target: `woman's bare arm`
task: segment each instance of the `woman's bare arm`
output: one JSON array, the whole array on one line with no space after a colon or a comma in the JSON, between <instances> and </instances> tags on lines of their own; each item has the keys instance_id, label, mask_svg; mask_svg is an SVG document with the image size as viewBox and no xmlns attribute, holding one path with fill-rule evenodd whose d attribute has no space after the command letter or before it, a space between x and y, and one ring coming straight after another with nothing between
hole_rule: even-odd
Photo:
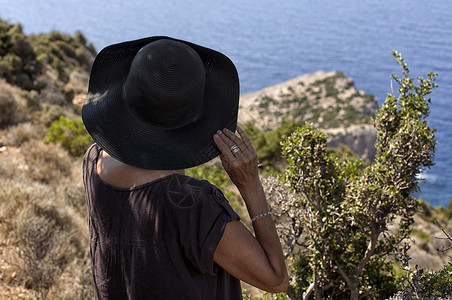
<instances>
[{"instance_id":1,"label":"woman's bare arm","mask_svg":"<svg viewBox=\"0 0 452 300\"><path fill-rule=\"evenodd\" d=\"M238 221L233 221L227 224L223 235L214 255L214 261L235 277L259 288L271 292L281 292L286 290L288 285L288 276L280 242L272 216L266 215L255 220L253 224L255 236L242 224ZM261 182L259 178L257 164L257 154L248 138L240 127L238 129L241 139L228 130L218 131L214 138L215 142L221 151L220 157L226 171L239 190L244 200L251 218L269 210ZM241 150L234 155L230 149L231 145L237 145Z\"/></svg>"}]
</instances>

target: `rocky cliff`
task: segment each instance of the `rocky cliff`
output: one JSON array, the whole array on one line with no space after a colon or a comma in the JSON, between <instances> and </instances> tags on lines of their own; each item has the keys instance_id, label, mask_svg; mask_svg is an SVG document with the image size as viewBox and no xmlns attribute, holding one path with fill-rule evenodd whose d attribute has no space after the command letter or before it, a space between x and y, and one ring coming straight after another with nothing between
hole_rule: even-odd
<instances>
[{"instance_id":1,"label":"rocky cliff","mask_svg":"<svg viewBox=\"0 0 452 300\"><path fill-rule=\"evenodd\" d=\"M347 144L356 154L365 159L372 159L375 154L376 131L372 124L371 119L378 107L377 99L373 96L357 90L352 79L339 72L328 72L319 71L315 73L303 75L283 83L268 87L253 93L242 95L240 99L239 122L244 123L251 120L259 129L268 130L277 128L283 120L292 119L298 122L310 122L327 134L329 146L335 147L341 144Z\"/></svg>"}]
</instances>

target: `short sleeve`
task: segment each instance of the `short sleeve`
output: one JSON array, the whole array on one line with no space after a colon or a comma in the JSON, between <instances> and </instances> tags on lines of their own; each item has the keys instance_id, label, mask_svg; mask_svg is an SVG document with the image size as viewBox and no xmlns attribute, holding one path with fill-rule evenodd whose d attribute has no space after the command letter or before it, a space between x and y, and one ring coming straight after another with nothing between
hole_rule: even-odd
<instances>
[{"instance_id":1,"label":"short sleeve","mask_svg":"<svg viewBox=\"0 0 452 300\"><path fill-rule=\"evenodd\" d=\"M185 256L193 265L197 269L201 272L207 274L215 274L215 270L213 260L214 253L223 234L227 223L236 220L240 219L220 190L216 187L206 182L201 186L186 184L183 188L183 199L174 201L177 197L172 196L172 203L177 206L176 210L177 216L180 242Z\"/></svg>"}]
</instances>

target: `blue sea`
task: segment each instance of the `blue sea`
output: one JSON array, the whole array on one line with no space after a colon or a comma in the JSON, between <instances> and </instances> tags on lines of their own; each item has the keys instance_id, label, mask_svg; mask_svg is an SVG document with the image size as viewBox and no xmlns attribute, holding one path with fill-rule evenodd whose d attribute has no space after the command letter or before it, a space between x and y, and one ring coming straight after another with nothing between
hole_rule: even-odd
<instances>
[{"instance_id":1,"label":"blue sea","mask_svg":"<svg viewBox=\"0 0 452 300\"><path fill-rule=\"evenodd\" d=\"M249 93L293 78L300 75L317 71L340 71L353 78L358 89L376 95L380 105L391 90L390 73L400 74L400 68L392 57L391 51L395 49L403 54L413 77L424 76L431 70L439 74L436 83L440 86L430 95L432 100L429 122L437 131L436 165L422 173L421 192L415 194L435 206L446 205L452 198L452 176L448 174L452 164L452 102L450 98L452 83L452 7L449 0L422 1L414 0L385 1L381 0L315 0L286 0L282 1L268 0L253 1L249 0L129 0L48 0L44 1L28 0L0 0L0 17L11 23L21 23L26 34L56 30L72 34L77 30L81 30L98 51L109 44L155 35L165 35L194 42L223 52L235 62L241 81L241 94Z\"/></svg>"}]
</instances>

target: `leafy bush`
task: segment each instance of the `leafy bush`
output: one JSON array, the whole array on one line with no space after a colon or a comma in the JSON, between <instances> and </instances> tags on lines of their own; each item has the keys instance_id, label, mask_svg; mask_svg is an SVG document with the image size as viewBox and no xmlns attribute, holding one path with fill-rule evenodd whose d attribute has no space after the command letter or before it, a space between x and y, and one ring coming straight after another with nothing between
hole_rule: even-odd
<instances>
[{"instance_id":1,"label":"leafy bush","mask_svg":"<svg viewBox=\"0 0 452 300\"><path fill-rule=\"evenodd\" d=\"M41 65L36 60L36 55L32 47L27 38L23 33L21 24L11 25L0 19L0 76L5 78L7 82L20 86L20 87L28 90L33 89L33 79L41 70Z\"/></svg>"},{"instance_id":2,"label":"leafy bush","mask_svg":"<svg viewBox=\"0 0 452 300\"><path fill-rule=\"evenodd\" d=\"M305 236L306 251L302 257L302 264L294 264L302 269L300 278L310 278L309 282L297 282L289 289L297 294L293 299L301 297L298 284L302 286L304 297L314 296L318 298L342 299L346 298L355 299L365 296L372 299L380 299L391 295L396 291L392 264L385 259L386 254L393 252L398 243L409 236L417 201L410 194L418 189L417 175L421 168L432 166L435 146L434 135L435 130L429 127L426 117L428 116L430 99L425 98L435 86L434 82L436 74L428 73L428 79L418 78L419 86L413 84L413 80L408 75L409 71L401 55L395 52L394 56L403 70L403 77L391 76L400 85L398 97L389 95L373 121L377 129L377 155L373 164L363 169L362 161L340 160L331 152L326 151L326 137L311 125L307 124L297 130L283 142L283 155L287 158L289 165L284 177L293 190L300 195L299 208L295 215L301 216L300 225ZM390 232L387 226L397 218L400 219L398 229Z\"/></svg>"},{"instance_id":3,"label":"leafy bush","mask_svg":"<svg viewBox=\"0 0 452 300\"><path fill-rule=\"evenodd\" d=\"M402 268L405 272L405 276L403 276L399 290L401 290L389 299L394 300L406 300L451 299L452 295L452 263L449 263L439 270L430 272L426 270L420 269L415 264L414 268L410 266L409 261L412 258L407 254L410 247L409 243L405 243L398 253L400 262L402 263ZM448 240L452 241L452 238L446 234Z\"/></svg>"},{"instance_id":4,"label":"leafy bush","mask_svg":"<svg viewBox=\"0 0 452 300\"><path fill-rule=\"evenodd\" d=\"M258 128L251 122L245 123L242 127L251 141L258 154L260 164L264 169L270 173L276 174L286 167L286 162L282 155L282 150L281 141L285 139L293 133L301 124L291 119L282 122L282 124L276 130L264 131ZM328 147L327 151L332 152L341 160L347 159L355 161L359 160L359 158L348 145L341 144L337 147ZM368 163L366 161L365 167Z\"/></svg>"},{"instance_id":5,"label":"leafy bush","mask_svg":"<svg viewBox=\"0 0 452 300\"><path fill-rule=\"evenodd\" d=\"M79 68L85 71L89 71L92 62L89 56L96 53L92 45L86 45L86 39L80 31L76 32L74 37L57 31L53 31L49 34L41 34L29 36L30 43L32 45L37 57L37 61L42 64L50 64L57 72L59 80L66 82L69 80L69 75L72 70Z\"/></svg>"},{"instance_id":6,"label":"leafy bush","mask_svg":"<svg viewBox=\"0 0 452 300\"><path fill-rule=\"evenodd\" d=\"M49 130L44 139L46 143L53 142L59 143L62 147L68 151L72 156L82 156L86 150L93 141L91 137L86 130L83 123L82 119L68 119L65 117L61 116L58 120L54 121L50 127L49 126Z\"/></svg>"},{"instance_id":7,"label":"leafy bush","mask_svg":"<svg viewBox=\"0 0 452 300\"><path fill-rule=\"evenodd\" d=\"M87 72L90 70L92 59L96 52L93 46L86 44L86 39L81 32L77 31L74 37L69 35L54 31L49 34L40 34L27 36L23 34L21 23L12 25L0 19L0 77L4 77L6 81L27 90L40 90L44 86L35 79L42 73L45 64L50 65L57 73L59 80L65 82L69 81L69 75L74 69L79 68Z\"/></svg>"},{"instance_id":8,"label":"leafy bush","mask_svg":"<svg viewBox=\"0 0 452 300\"><path fill-rule=\"evenodd\" d=\"M265 132L256 127L252 122L248 122L242 126L242 127L247 134L258 153L259 161L263 167L268 169L278 167L276 166L282 159L280 141L293 132L300 124L291 119L283 121L281 125L277 129Z\"/></svg>"}]
</instances>

